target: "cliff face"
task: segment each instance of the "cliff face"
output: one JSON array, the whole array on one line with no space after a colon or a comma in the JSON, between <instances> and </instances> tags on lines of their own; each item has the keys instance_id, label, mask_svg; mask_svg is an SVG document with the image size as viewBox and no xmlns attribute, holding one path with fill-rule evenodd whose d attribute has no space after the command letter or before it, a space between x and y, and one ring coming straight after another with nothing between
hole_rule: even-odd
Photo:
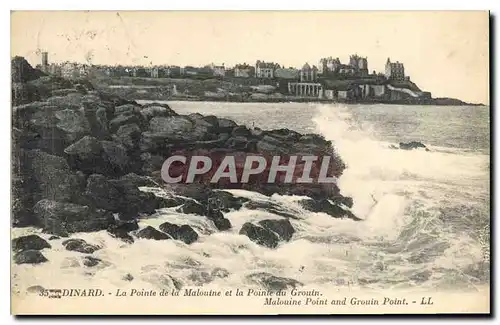
<instances>
[{"instance_id":1,"label":"cliff face","mask_svg":"<svg viewBox=\"0 0 500 325\"><path fill-rule=\"evenodd\" d=\"M311 198L303 202L304 208L312 211L329 213L332 217L357 219L348 209L352 204L352 199L343 197L335 184L287 184L279 177L276 183L268 183L257 177L245 183L210 182L206 175L198 175L192 184L165 184L159 176L164 160L177 153L187 157L202 155L210 157L261 155L268 158L277 155L285 158L295 155L318 155L332 157L327 175L340 177L345 167L329 141L316 134L305 135L286 129L264 131L251 129L227 119L198 114L180 115L164 104L139 105L135 102L94 90L91 84L84 80L74 82L41 74L21 60L15 59L23 65L12 74L22 92L14 92L12 144L13 182L13 226L41 226L45 232L62 236L77 232L106 229L114 236L130 241L131 222L142 215L155 213L158 208L177 207L179 212L198 214L209 219L221 231L231 228L231 223L223 214L253 202L214 189L241 188L271 195L275 193L305 195ZM138 189L142 186L161 187L171 194L161 197ZM146 230L144 236L157 236L156 230ZM212 205L214 198L219 202L215 209ZM237 168L242 168L240 160Z\"/></svg>"}]
</instances>

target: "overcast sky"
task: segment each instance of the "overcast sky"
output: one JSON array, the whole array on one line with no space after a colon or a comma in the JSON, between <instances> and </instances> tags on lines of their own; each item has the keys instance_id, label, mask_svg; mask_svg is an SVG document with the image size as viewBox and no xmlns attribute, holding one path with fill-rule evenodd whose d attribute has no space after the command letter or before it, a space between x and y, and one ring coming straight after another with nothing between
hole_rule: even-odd
<instances>
[{"instance_id":1,"label":"overcast sky","mask_svg":"<svg viewBox=\"0 0 500 325\"><path fill-rule=\"evenodd\" d=\"M49 51L49 62L73 61L84 62L89 60L97 64L144 64L201 65L211 63L231 65L244 62L254 64L257 59L276 62L282 65L300 67L306 62L317 65L321 57L334 56L347 63L350 53L368 57L368 68L382 73L387 57L404 63L406 73L421 89L432 92L433 97L453 97L472 102L489 103L489 12L356 12L300 11L202 12L57 12L13 12L11 19L12 35L11 54L24 56L33 65L40 63L40 51Z\"/></svg>"}]
</instances>

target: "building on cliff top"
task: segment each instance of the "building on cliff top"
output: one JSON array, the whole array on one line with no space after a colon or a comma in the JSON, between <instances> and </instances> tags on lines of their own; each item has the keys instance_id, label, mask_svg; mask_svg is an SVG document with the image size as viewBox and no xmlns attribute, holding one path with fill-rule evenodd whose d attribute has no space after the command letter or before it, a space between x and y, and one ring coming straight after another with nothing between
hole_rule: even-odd
<instances>
[{"instance_id":1,"label":"building on cliff top","mask_svg":"<svg viewBox=\"0 0 500 325\"><path fill-rule=\"evenodd\" d=\"M387 79L392 80L405 80L405 72L403 63L398 62L400 61L392 62L391 62L389 57L386 62L385 69L385 75Z\"/></svg>"},{"instance_id":2,"label":"building on cliff top","mask_svg":"<svg viewBox=\"0 0 500 325\"><path fill-rule=\"evenodd\" d=\"M280 68L280 65L276 63L272 62L266 62L258 60L256 63L255 68L255 76L258 78L264 78L273 79L274 77L274 73L276 69Z\"/></svg>"},{"instance_id":3,"label":"building on cliff top","mask_svg":"<svg viewBox=\"0 0 500 325\"><path fill-rule=\"evenodd\" d=\"M241 64L239 64L235 65L234 70L234 77L243 78L247 78L254 77L255 75L255 67L252 66L245 63Z\"/></svg>"}]
</instances>

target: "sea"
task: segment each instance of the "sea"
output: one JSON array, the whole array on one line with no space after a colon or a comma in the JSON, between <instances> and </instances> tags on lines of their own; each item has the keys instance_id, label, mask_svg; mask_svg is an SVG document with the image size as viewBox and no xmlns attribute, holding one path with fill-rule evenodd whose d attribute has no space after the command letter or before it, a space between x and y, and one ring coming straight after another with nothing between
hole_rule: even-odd
<instances>
[{"instance_id":1,"label":"sea","mask_svg":"<svg viewBox=\"0 0 500 325\"><path fill-rule=\"evenodd\" d=\"M242 288L256 286L250 279L252 274L265 273L298 281L308 288L359 290L476 290L490 284L490 110L488 106L426 106L289 103L168 102L179 114L199 113L232 119L238 123L265 129L287 128L303 133L318 133L330 140L348 167L338 181L342 194L354 198L352 211L364 221L337 219L323 213L307 212L296 203L303 197L274 195L267 197L257 193L240 190L230 191L235 195L262 201L271 201L296 216L291 222L296 231L290 241L281 243L274 249L259 246L238 233L243 223L281 217L265 211L243 209L225 214L234 227L228 232L218 232L208 219L178 213L169 208L140 221L141 228L147 225L158 226L165 221L191 225L200 235L199 241L189 245L174 240L160 241L138 239L130 245L108 235L105 231L71 235L102 247L92 255L103 261L95 267L83 267L81 253L65 250L61 243L65 239L51 240L52 249L42 250L49 262L37 265L12 265L13 291L21 296L32 285L47 288L88 287L114 289L140 288L151 289L172 288L174 279L184 286L199 286L205 288ZM429 150L397 150L389 147L407 141L421 141ZM45 238L50 237L33 228L14 228L12 238L34 232Z\"/></svg>"}]
</instances>

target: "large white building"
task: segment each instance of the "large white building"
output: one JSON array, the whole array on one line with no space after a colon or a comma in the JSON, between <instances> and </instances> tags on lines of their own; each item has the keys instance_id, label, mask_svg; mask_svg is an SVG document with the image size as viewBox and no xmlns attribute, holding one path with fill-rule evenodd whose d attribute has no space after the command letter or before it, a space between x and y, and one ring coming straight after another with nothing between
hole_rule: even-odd
<instances>
[{"instance_id":1,"label":"large white building","mask_svg":"<svg viewBox=\"0 0 500 325\"><path fill-rule=\"evenodd\" d=\"M308 63L305 63L299 73L300 78L300 82L292 82L288 84L288 92L296 96L307 97L314 97L318 98L323 96L323 88L321 84L317 82L317 72L318 70L316 66L311 67Z\"/></svg>"}]
</instances>

